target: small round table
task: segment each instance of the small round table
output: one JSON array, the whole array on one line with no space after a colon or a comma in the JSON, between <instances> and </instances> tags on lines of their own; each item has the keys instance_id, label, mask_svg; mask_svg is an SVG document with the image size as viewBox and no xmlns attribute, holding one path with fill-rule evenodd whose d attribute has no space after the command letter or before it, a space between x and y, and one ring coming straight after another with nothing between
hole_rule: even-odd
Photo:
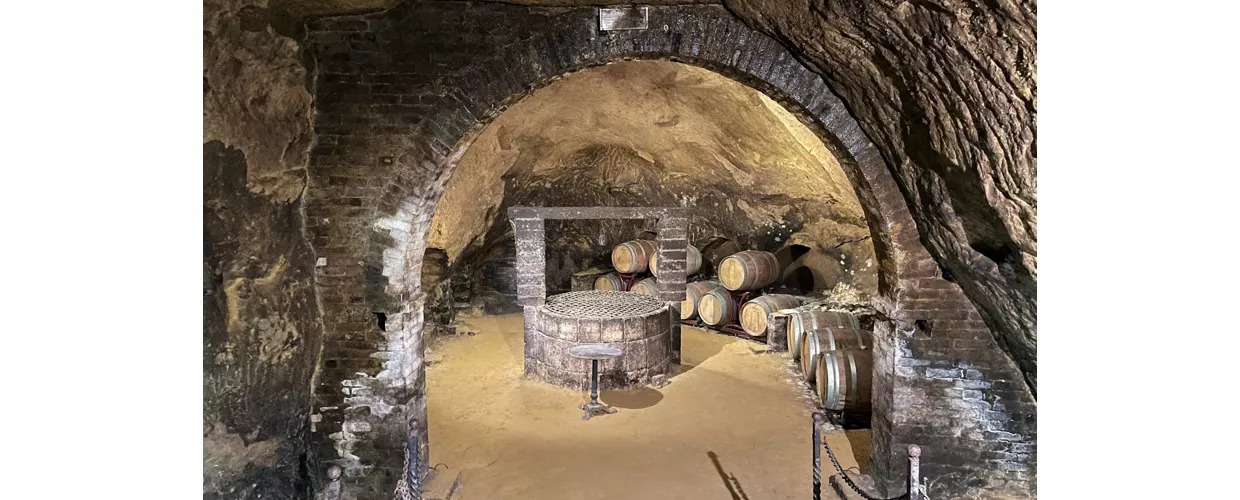
<instances>
[{"instance_id":1,"label":"small round table","mask_svg":"<svg viewBox=\"0 0 1240 500\"><path fill-rule=\"evenodd\" d=\"M616 358L622 355L622 351L618 348L602 344L589 344L572 347L568 350L568 354L575 358L592 360L591 377L591 401L578 407L586 412L582 420L588 420L597 413L615 414L617 410L600 403L598 399L598 372L599 360Z\"/></svg>"}]
</instances>

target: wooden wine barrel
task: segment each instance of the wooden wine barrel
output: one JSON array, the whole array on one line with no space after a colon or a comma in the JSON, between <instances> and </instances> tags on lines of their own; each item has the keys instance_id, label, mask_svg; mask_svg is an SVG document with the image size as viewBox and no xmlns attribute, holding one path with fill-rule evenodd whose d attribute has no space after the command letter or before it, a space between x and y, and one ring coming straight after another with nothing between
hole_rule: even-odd
<instances>
[{"instance_id":1,"label":"wooden wine barrel","mask_svg":"<svg viewBox=\"0 0 1240 500\"><path fill-rule=\"evenodd\" d=\"M690 276L696 273L701 269L702 263L702 255L700 251L691 245L686 247L686 271L685 276ZM649 270L655 277L659 277L657 267L658 258L657 251L651 257L649 263Z\"/></svg>"},{"instance_id":2,"label":"wooden wine barrel","mask_svg":"<svg viewBox=\"0 0 1240 500\"><path fill-rule=\"evenodd\" d=\"M658 298L657 280L652 277L635 282L631 287L629 291L632 292L646 294Z\"/></svg>"},{"instance_id":3,"label":"wooden wine barrel","mask_svg":"<svg viewBox=\"0 0 1240 500\"><path fill-rule=\"evenodd\" d=\"M596 290L619 291L623 291L623 283L620 277L614 273L610 273L600 276L595 279L593 289Z\"/></svg>"},{"instance_id":4,"label":"wooden wine barrel","mask_svg":"<svg viewBox=\"0 0 1240 500\"><path fill-rule=\"evenodd\" d=\"M710 291L717 288L727 291L724 287L716 281L700 281L686 284L686 298L682 301L681 308L681 319L688 320L698 317L698 312L697 310L699 299Z\"/></svg>"},{"instance_id":5,"label":"wooden wine barrel","mask_svg":"<svg viewBox=\"0 0 1240 500\"><path fill-rule=\"evenodd\" d=\"M807 331L801 338L799 360L805 379L810 382L815 382L815 360L819 354L834 351L846 349L868 349L872 347L870 332L858 329L846 328L823 328Z\"/></svg>"},{"instance_id":6,"label":"wooden wine barrel","mask_svg":"<svg viewBox=\"0 0 1240 500\"><path fill-rule=\"evenodd\" d=\"M613 249L611 256L613 266L619 273L642 273L648 270L650 259L657 249L656 242L649 240L634 240L620 244Z\"/></svg>"},{"instance_id":7,"label":"wooden wine barrel","mask_svg":"<svg viewBox=\"0 0 1240 500\"><path fill-rule=\"evenodd\" d=\"M815 379L816 391L823 407L828 410L843 411L870 412L871 408L872 378L872 349L844 349L824 353L816 358Z\"/></svg>"},{"instance_id":8,"label":"wooden wine barrel","mask_svg":"<svg viewBox=\"0 0 1240 500\"><path fill-rule=\"evenodd\" d=\"M722 326L730 323L735 319L736 309L732 296L726 288L721 287L710 290L699 299L697 310L700 318L707 324L713 326Z\"/></svg>"},{"instance_id":9,"label":"wooden wine barrel","mask_svg":"<svg viewBox=\"0 0 1240 500\"><path fill-rule=\"evenodd\" d=\"M800 301L792 295L778 294L770 294L761 296L742 304L739 314L739 321L743 330L751 336L760 336L765 334L767 330L767 317L769 313L784 309L790 309L800 305Z\"/></svg>"},{"instance_id":10,"label":"wooden wine barrel","mask_svg":"<svg viewBox=\"0 0 1240 500\"><path fill-rule=\"evenodd\" d=\"M775 255L769 252L747 250L732 255L726 258L719 264L718 275L720 282L730 290L753 290L761 288L775 282L779 276L779 266Z\"/></svg>"},{"instance_id":11,"label":"wooden wine barrel","mask_svg":"<svg viewBox=\"0 0 1240 500\"><path fill-rule=\"evenodd\" d=\"M848 313L842 312L818 310L810 310L806 311L799 311L790 317L789 324L787 331L789 353L794 361L800 360L800 352L801 338L806 331L822 328L843 328L860 329L856 317Z\"/></svg>"}]
</instances>

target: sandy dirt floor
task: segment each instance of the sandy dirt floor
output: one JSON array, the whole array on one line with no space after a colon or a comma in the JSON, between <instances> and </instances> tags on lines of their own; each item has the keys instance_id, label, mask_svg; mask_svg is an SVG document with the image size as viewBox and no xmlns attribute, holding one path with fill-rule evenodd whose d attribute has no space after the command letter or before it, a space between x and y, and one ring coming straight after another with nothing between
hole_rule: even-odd
<instances>
[{"instance_id":1,"label":"sandy dirt floor","mask_svg":"<svg viewBox=\"0 0 1240 500\"><path fill-rule=\"evenodd\" d=\"M665 387L603 392L600 399L620 411L583 421L577 405L589 399L587 394L522 379L522 324L520 314L462 319L458 331L475 333L442 339L431 346L427 381L431 464L454 475L462 472L462 485L454 498L466 500L499 499L808 499L811 487L811 408L803 390L793 381L786 354L766 353L763 345L690 327L683 328L682 363ZM865 430L826 433L827 442L838 454L842 464L865 473L869 433ZM831 464L823 454L823 477L830 475ZM832 497L824 484L824 498Z\"/></svg>"}]
</instances>

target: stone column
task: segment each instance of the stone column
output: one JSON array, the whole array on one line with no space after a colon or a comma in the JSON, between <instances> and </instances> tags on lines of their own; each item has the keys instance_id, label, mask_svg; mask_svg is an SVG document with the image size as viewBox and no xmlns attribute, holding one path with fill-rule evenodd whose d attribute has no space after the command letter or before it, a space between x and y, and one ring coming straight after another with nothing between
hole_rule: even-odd
<instances>
[{"instance_id":1,"label":"stone column","mask_svg":"<svg viewBox=\"0 0 1240 500\"><path fill-rule=\"evenodd\" d=\"M660 299L668 303L670 318L670 335L672 359L675 364L681 361L681 330L679 321L681 305L686 296L687 247L688 217L665 215L657 221L658 261L658 287Z\"/></svg>"},{"instance_id":2,"label":"stone column","mask_svg":"<svg viewBox=\"0 0 1240 500\"><path fill-rule=\"evenodd\" d=\"M523 306L524 346L524 375L530 376L535 367L528 361L539 357L541 345L533 335L537 324L538 314L538 307L545 303L546 296L545 279L545 226L543 218L513 218L516 252L517 292L518 303Z\"/></svg>"},{"instance_id":3,"label":"stone column","mask_svg":"<svg viewBox=\"0 0 1240 500\"><path fill-rule=\"evenodd\" d=\"M681 360L681 323L680 323L682 303L678 301L667 301L669 318L669 348L671 355L671 363L680 364Z\"/></svg>"}]
</instances>

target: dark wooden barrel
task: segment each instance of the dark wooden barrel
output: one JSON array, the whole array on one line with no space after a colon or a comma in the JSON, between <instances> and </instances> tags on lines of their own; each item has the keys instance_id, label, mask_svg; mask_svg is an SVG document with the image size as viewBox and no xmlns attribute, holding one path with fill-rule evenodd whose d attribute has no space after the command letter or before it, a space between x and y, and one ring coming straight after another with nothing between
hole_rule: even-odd
<instances>
[{"instance_id":1,"label":"dark wooden barrel","mask_svg":"<svg viewBox=\"0 0 1240 500\"><path fill-rule=\"evenodd\" d=\"M845 328L860 329L857 318L850 314L845 312L818 310L809 310L805 311L799 311L790 317L787 330L788 348L793 360L796 361L800 359L800 352L801 338L806 331L822 328Z\"/></svg>"},{"instance_id":2,"label":"dark wooden barrel","mask_svg":"<svg viewBox=\"0 0 1240 500\"><path fill-rule=\"evenodd\" d=\"M743 304L740 309L739 316L739 322L743 330L751 336L760 336L765 334L767 330L767 317L769 313L784 309L791 309L800 305L800 301L792 295L778 294L771 294L758 297Z\"/></svg>"},{"instance_id":3,"label":"dark wooden barrel","mask_svg":"<svg viewBox=\"0 0 1240 500\"><path fill-rule=\"evenodd\" d=\"M816 388L821 404L825 409L836 411L867 412L871 411L872 375L872 349L844 349L823 353L817 357L815 372Z\"/></svg>"},{"instance_id":4,"label":"dark wooden barrel","mask_svg":"<svg viewBox=\"0 0 1240 500\"><path fill-rule=\"evenodd\" d=\"M753 290L761 288L775 282L779 276L779 265L775 255L769 252L748 250L731 255L719 263L718 275L720 282L727 288L731 290Z\"/></svg>"},{"instance_id":5,"label":"dark wooden barrel","mask_svg":"<svg viewBox=\"0 0 1240 500\"><path fill-rule=\"evenodd\" d=\"M640 280L634 283L629 290L630 292L641 293L658 298L657 282L655 278L652 277Z\"/></svg>"},{"instance_id":6,"label":"dark wooden barrel","mask_svg":"<svg viewBox=\"0 0 1240 500\"><path fill-rule=\"evenodd\" d=\"M623 283L620 277L614 273L610 273L600 276L595 279L593 288L594 290L617 291L623 291Z\"/></svg>"},{"instance_id":7,"label":"dark wooden barrel","mask_svg":"<svg viewBox=\"0 0 1240 500\"><path fill-rule=\"evenodd\" d=\"M686 284L686 298L682 301L681 308L681 319L688 320L698 317L697 307L699 301L703 295L716 288L727 291L722 285L715 281L700 281Z\"/></svg>"},{"instance_id":8,"label":"dark wooden barrel","mask_svg":"<svg viewBox=\"0 0 1240 500\"><path fill-rule=\"evenodd\" d=\"M722 326L730 323L735 319L736 309L733 298L726 288L721 287L710 290L699 299L697 310L702 321L711 326Z\"/></svg>"},{"instance_id":9,"label":"dark wooden barrel","mask_svg":"<svg viewBox=\"0 0 1240 500\"><path fill-rule=\"evenodd\" d=\"M870 332L858 329L846 328L822 328L808 331L801 337L799 360L805 379L810 382L815 382L815 361L818 355L827 352L845 349L869 349L872 345Z\"/></svg>"},{"instance_id":10,"label":"dark wooden barrel","mask_svg":"<svg viewBox=\"0 0 1240 500\"><path fill-rule=\"evenodd\" d=\"M620 244L613 249L611 256L613 266L619 273L642 273L648 270L651 256L655 254L657 247L655 242L650 240L634 240Z\"/></svg>"},{"instance_id":11,"label":"dark wooden barrel","mask_svg":"<svg viewBox=\"0 0 1240 500\"><path fill-rule=\"evenodd\" d=\"M702 255L700 251L691 245L686 247L686 276L690 276L698 272L702 266ZM649 270L654 276L658 277L658 272L657 267L658 257L657 252L651 256L649 264Z\"/></svg>"}]
</instances>

